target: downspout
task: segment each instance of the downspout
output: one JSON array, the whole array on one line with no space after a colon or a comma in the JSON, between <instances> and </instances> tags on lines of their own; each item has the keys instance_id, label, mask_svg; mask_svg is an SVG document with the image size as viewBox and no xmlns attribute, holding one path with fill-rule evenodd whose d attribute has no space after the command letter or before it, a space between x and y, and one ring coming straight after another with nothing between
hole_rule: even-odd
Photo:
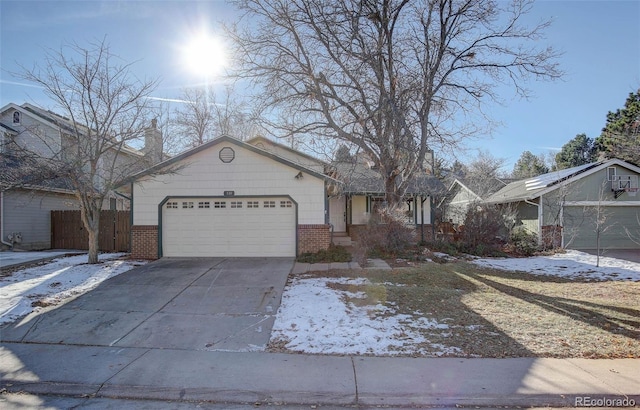
<instances>
[{"instance_id":1,"label":"downspout","mask_svg":"<svg viewBox=\"0 0 640 410\"><path fill-rule=\"evenodd\" d=\"M5 241L4 238L5 237L4 232L4 213L5 209L4 204L4 191L0 191L0 242L5 245L10 246L8 247L13 248L13 244Z\"/></svg>"},{"instance_id":2,"label":"downspout","mask_svg":"<svg viewBox=\"0 0 640 410\"><path fill-rule=\"evenodd\" d=\"M540 195L540 203L538 203L532 202L526 199L524 201L525 203L536 206L538 210L538 246L542 246L542 209L541 204L542 198Z\"/></svg>"}]
</instances>

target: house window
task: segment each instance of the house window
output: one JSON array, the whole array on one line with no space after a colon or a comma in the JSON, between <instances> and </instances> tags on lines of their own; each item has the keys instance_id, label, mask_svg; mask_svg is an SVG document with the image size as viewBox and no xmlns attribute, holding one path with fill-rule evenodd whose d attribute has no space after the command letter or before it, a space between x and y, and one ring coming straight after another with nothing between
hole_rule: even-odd
<instances>
[{"instance_id":1,"label":"house window","mask_svg":"<svg viewBox=\"0 0 640 410\"><path fill-rule=\"evenodd\" d=\"M178 202L167 202L166 207L169 209L178 209Z\"/></svg>"},{"instance_id":2,"label":"house window","mask_svg":"<svg viewBox=\"0 0 640 410\"><path fill-rule=\"evenodd\" d=\"M259 208L259 201L247 201L247 208Z\"/></svg>"},{"instance_id":3,"label":"house window","mask_svg":"<svg viewBox=\"0 0 640 410\"><path fill-rule=\"evenodd\" d=\"M116 198L110 198L110 210L116 210L117 208L117 203Z\"/></svg>"},{"instance_id":4,"label":"house window","mask_svg":"<svg viewBox=\"0 0 640 410\"><path fill-rule=\"evenodd\" d=\"M231 208L242 208L242 204L244 204L240 201L232 201L231 204Z\"/></svg>"},{"instance_id":5,"label":"house window","mask_svg":"<svg viewBox=\"0 0 640 410\"><path fill-rule=\"evenodd\" d=\"M206 201L202 202L199 202L198 204L198 208L202 209L206 209L210 208L210 202Z\"/></svg>"},{"instance_id":6,"label":"house window","mask_svg":"<svg viewBox=\"0 0 640 410\"><path fill-rule=\"evenodd\" d=\"M616 180L616 167L608 167L607 170L608 181L612 181Z\"/></svg>"},{"instance_id":7,"label":"house window","mask_svg":"<svg viewBox=\"0 0 640 410\"><path fill-rule=\"evenodd\" d=\"M263 203L263 207L266 208L275 208L275 201L264 201Z\"/></svg>"},{"instance_id":8,"label":"house window","mask_svg":"<svg viewBox=\"0 0 640 410\"><path fill-rule=\"evenodd\" d=\"M182 208L185 209L190 209L194 208L194 202L182 202Z\"/></svg>"},{"instance_id":9,"label":"house window","mask_svg":"<svg viewBox=\"0 0 640 410\"><path fill-rule=\"evenodd\" d=\"M226 202L224 201L215 201L214 204L214 208L226 208Z\"/></svg>"},{"instance_id":10,"label":"house window","mask_svg":"<svg viewBox=\"0 0 640 410\"><path fill-rule=\"evenodd\" d=\"M20 124L21 120L21 113L18 111L14 111L13 114L13 124Z\"/></svg>"},{"instance_id":11,"label":"house window","mask_svg":"<svg viewBox=\"0 0 640 410\"><path fill-rule=\"evenodd\" d=\"M280 201L280 207L283 208L291 208L292 206L292 202L289 200L285 201Z\"/></svg>"}]
</instances>

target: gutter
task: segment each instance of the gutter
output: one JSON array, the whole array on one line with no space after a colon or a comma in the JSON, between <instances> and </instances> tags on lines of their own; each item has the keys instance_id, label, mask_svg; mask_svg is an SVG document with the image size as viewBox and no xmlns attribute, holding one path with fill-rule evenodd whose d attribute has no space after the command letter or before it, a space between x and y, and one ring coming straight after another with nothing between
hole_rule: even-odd
<instances>
[{"instance_id":1,"label":"gutter","mask_svg":"<svg viewBox=\"0 0 640 410\"><path fill-rule=\"evenodd\" d=\"M0 242L5 245L10 246L8 247L13 248L13 244L5 241L4 238L5 237L4 232L4 209L5 211L4 202L4 191L0 191Z\"/></svg>"}]
</instances>

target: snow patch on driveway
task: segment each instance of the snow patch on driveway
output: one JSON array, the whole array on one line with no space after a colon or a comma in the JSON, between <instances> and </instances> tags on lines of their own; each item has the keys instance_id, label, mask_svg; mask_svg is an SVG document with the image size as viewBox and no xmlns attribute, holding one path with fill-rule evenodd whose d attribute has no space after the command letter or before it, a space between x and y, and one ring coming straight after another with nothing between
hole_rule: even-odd
<instances>
[{"instance_id":1,"label":"snow patch on driveway","mask_svg":"<svg viewBox=\"0 0 640 410\"><path fill-rule=\"evenodd\" d=\"M82 255L56 259L43 265L14 272L8 276L0 278L0 324L12 322L32 312L47 306L61 304L65 299L85 293L93 289L104 281L145 263L145 261L120 260L124 253L99 254L100 264L87 264L87 255Z\"/></svg>"}]
</instances>

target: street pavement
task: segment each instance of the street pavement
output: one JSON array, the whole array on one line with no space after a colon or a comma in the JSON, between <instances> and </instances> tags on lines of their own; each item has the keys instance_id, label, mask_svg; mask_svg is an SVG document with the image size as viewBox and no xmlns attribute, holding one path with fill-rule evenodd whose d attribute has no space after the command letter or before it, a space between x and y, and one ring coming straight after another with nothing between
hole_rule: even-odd
<instances>
[{"instance_id":1,"label":"street pavement","mask_svg":"<svg viewBox=\"0 0 640 410\"><path fill-rule=\"evenodd\" d=\"M264 351L289 271L304 272L316 268L293 263L292 259L266 258L249 259L201 258L188 259L168 258L145 265L106 281L96 289L64 305L31 315L0 330L0 390L10 394L0 395L0 407L30 408L39 407L65 408L64 400L83 398L80 408L103 408L114 403L140 408L155 408L152 403L176 404L168 408L187 408L194 403L235 406L278 405L320 406L324 408L388 406L394 408L429 406L444 408L471 406L573 407L594 400L631 400L640 404L640 361L636 359L595 360L583 359L520 358L512 359L374 357L269 353ZM34 406L21 406L20 400L33 400Z\"/></svg>"}]
</instances>

